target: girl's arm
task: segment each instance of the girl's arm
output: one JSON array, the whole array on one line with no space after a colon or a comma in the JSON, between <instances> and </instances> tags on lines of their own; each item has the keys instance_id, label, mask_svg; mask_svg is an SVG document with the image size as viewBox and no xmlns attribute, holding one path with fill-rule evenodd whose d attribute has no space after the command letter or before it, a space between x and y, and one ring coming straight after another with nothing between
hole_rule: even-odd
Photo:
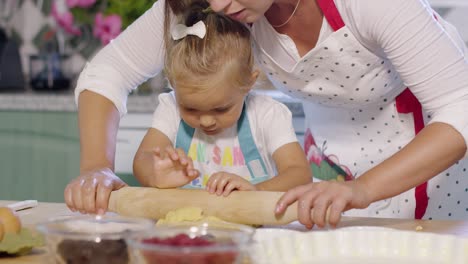
<instances>
[{"instance_id":1,"label":"girl's arm","mask_svg":"<svg viewBox=\"0 0 468 264\"><path fill-rule=\"evenodd\" d=\"M284 145L277 149L273 154L273 158L277 167L278 175L269 180L260 183L256 185L258 190L275 191L286 191L294 187L312 182L312 173L309 165L306 159L304 152L298 142L293 142Z\"/></svg>"},{"instance_id":2,"label":"girl's arm","mask_svg":"<svg viewBox=\"0 0 468 264\"><path fill-rule=\"evenodd\" d=\"M192 160L186 156L183 150L173 148L172 143L166 135L160 131L154 128L150 128L144 138L135 156L133 166L134 175L142 185L146 186L162 188L173 188L183 186L198 176L198 172L194 169Z\"/></svg>"},{"instance_id":3,"label":"girl's arm","mask_svg":"<svg viewBox=\"0 0 468 264\"><path fill-rule=\"evenodd\" d=\"M153 115L152 128L149 129L142 142L134 158L134 175L143 185L161 188L171 188L183 186L191 180L191 178L198 176L197 172L193 168L193 163L182 150L175 150L173 146L176 139L179 124L181 119L178 113L175 98L173 93L164 93L159 95L159 103Z\"/></svg>"},{"instance_id":4,"label":"girl's arm","mask_svg":"<svg viewBox=\"0 0 468 264\"><path fill-rule=\"evenodd\" d=\"M134 175L140 183L144 186L152 186L157 187L158 183L156 179L154 179L154 171L153 167L154 161L154 150L157 148L164 150L169 146L173 146L171 142L167 136L158 130L151 127L147 132L142 141L135 155L133 163L133 169Z\"/></svg>"}]
</instances>

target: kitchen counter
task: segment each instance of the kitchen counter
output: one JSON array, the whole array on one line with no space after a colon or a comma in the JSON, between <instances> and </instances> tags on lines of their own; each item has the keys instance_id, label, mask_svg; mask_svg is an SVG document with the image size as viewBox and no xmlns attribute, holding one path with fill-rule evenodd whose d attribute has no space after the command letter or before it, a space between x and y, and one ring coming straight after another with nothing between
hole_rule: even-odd
<instances>
[{"instance_id":1,"label":"kitchen counter","mask_svg":"<svg viewBox=\"0 0 468 264\"><path fill-rule=\"evenodd\" d=\"M448 221L399 219L371 218L344 217L339 227L362 226L372 226L392 228L400 230L404 230L415 231L417 227L422 227L422 230L417 232L425 232L441 234L448 234L468 238L468 221ZM32 228L36 224L55 217L79 214L71 212L63 203L39 203L38 207L21 211L18 213L24 226ZM48 263L46 257L46 252L45 248L36 248L28 255L20 257L10 258L0 258L0 264L4 264L9 263L13 264L34 263ZM295 222L289 225L278 227L304 231L304 227ZM4 206L13 202L11 201L0 201L0 206Z\"/></svg>"},{"instance_id":2,"label":"kitchen counter","mask_svg":"<svg viewBox=\"0 0 468 264\"><path fill-rule=\"evenodd\" d=\"M0 93L0 111L48 111L73 112L77 111L73 93L72 92L60 93L43 93L27 91L23 93ZM153 113L158 103L158 93L155 93L147 95L131 95L128 97L127 106L129 113ZM304 116L302 106L299 100L290 97L276 90L254 90L258 93L267 95L285 104L290 109L294 116Z\"/></svg>"},{"instance_id":3,"label":"kitchen counter","mask_svg":"<svg viewBox=\"0 0 468 264\"><path fill-rule=\"evenodd\" d=\"M73 94L69 93L37 93L28 92L24 93L0 93L0 111L44 111L67 112L76 112L77 110ZM133 95L129 97L127 104L128 112L141 113L152 113L158 104L157 94L154 95L149 95L145 96L141 95Z\"/></svg>"}]
</instances>

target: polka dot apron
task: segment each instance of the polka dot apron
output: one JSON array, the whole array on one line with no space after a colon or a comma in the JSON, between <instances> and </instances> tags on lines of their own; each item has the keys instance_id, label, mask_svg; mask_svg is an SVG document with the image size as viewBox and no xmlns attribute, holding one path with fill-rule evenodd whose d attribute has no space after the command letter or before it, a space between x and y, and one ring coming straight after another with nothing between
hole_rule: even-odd
<instances>
[{"instance_id":1,"label":"polka dot apron","mask_svg":"<svg viewBox=\"0 0 468 264\"><path fill-rule=\"evenodd\" d=\"M332 0L317 0L326 19L335 32L300 59L292 70L285 70L261 47L254 45L257 57L262 68L276 88L291 96L302 99L306 118L306 130L304 148L314 175L314 181L329 180L352 180L383 161L409 143L424 126L425 116L417 99L405 86L389 60L378 56L362 46L345 24ZM374 203L364 210L349 210L343 215L358 216L389 217L425 219L468 219L468 177L466 173L468 162L463 160L424 184L395 197Z\"/></svg>"}]
</instances>

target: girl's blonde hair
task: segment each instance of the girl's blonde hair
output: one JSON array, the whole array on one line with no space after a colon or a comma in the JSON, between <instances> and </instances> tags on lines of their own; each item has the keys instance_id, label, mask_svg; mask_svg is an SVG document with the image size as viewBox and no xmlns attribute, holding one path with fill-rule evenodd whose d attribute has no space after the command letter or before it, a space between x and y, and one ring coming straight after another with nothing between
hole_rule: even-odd
<instances>
[{"instance_id":1,"label":"girl's blonde hair","mask_svg":"<svg viewBox=\"0 0 468 264\"><path fill-rule=\"evenodd\" d=\"M226 16L211 11L208 2L201 0L185 0L179 1L167 0L166 2L169 6L178 23L191 26L200 21L205 23L207 32L204 38L190 35L175 41L168 36L169 27L168 20L169 12L166 4L166 48L165 73L173 87L180 86L190 88L206 88L229 83L238 87L244 87L252 84L253 61L250 32L245 25Z\"/></svg>"}]
</instances>

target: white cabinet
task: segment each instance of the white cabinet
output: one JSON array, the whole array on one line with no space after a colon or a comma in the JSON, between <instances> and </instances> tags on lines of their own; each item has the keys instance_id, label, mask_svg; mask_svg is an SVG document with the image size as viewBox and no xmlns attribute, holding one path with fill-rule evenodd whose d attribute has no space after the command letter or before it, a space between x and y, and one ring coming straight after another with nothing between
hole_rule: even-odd
<instances>
[{"instance_id":1,"label":"white cabinet","mask_svg":"<svg viewBox=\"0 0 468 264\"><path fill-rule=\"evenodd\" d=\"M133 159L136 152L142 140L148 129L151 125L152 118L152 114L128 114L122 118L117 136L117 141L115 163L115 173L132 174Z\"/></svg>"},{"instance_id":2,"label":"white cabinet","mask_svg":"<svg viewBox=\"0 0 468 264\"><path fill-rule=\"evenodd\" d=\"M293 120L293 124L298 140L301 145L302 146L303 146L305 130L305 118L303 117L294 117Z\"/></svg>"}]
</instances>

